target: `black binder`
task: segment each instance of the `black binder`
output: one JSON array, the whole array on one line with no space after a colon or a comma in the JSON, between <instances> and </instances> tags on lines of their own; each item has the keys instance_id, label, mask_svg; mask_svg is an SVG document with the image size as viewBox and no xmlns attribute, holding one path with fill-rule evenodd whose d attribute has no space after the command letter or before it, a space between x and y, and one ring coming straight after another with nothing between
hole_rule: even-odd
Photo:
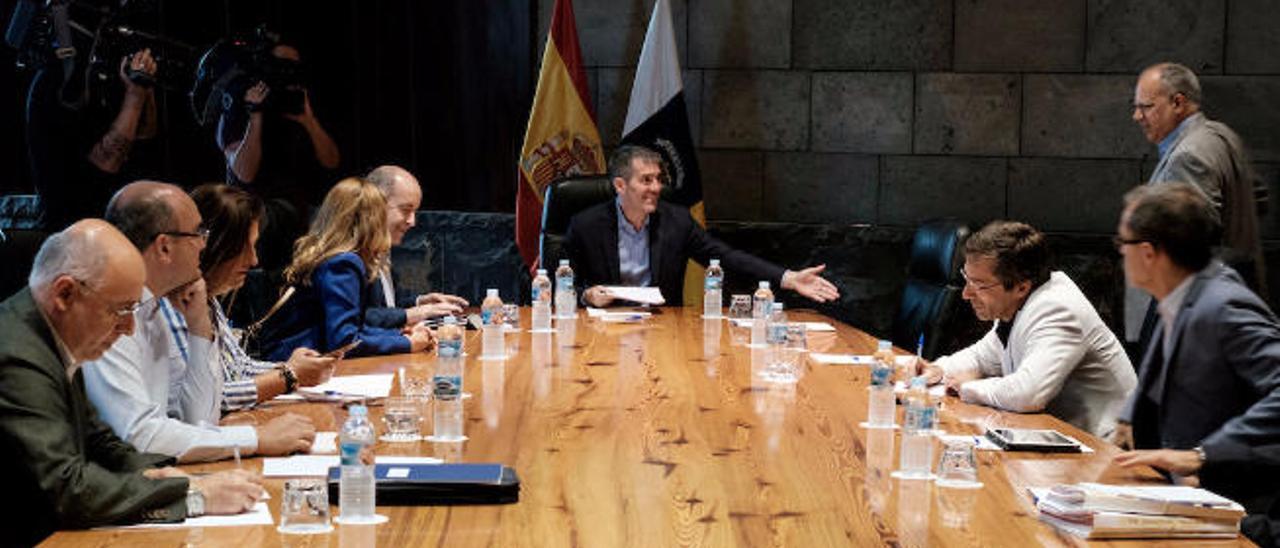
<instances>
[{"instance_id":1,"label":"black binder","mask_svg":"<svg viewBox=\"0 0 1280 548\"><path fill-rule=\"evenodd\" d=\"M514 470L502 464L480 463L454 463L446 464L375 464L376 503L381 506L460 505L481 505L508 504L518 502L520 482ZM340 497L339 467L330 467L328 484L330 503L337 505Z\"/></svg>"}]
</instances>

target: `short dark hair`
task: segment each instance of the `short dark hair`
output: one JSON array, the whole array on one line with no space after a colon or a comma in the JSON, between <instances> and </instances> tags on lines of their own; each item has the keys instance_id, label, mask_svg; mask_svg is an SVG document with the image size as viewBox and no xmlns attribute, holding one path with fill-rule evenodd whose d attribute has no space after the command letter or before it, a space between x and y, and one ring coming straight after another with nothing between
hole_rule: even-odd
<instances>
[{"instance_id":1,"label":"short dark hair","mask_svg":"<svg viewBox=\"0 0 1280 548\"><path fill-rule=\"evenodd\" d=\"M247 244L251 227L254 222L261 222L265 215L265 206L260 198L240 188L218 183L212 183L199 186L190 193L201 215L204 225L211 232L201 256L200 269L207 275L217 266L237 257L243 252Z\"/></svg>"},{"instance_id":2,"label":"short dark hair","mask_svg":"<svg viewBox=\"0 0 1280 548\"><path fill-rule=\"evenodd\" d=\"M143 251L162 233L175 230L175 215L170 203L161 192L152 192L130 199L122 199L123 192L117 192L109 202L105 214L105 220L115 226L139 251Z\"/></svg>"},{"instance_id":3,"label":"short dark hair","mask_svg":"<svg viewBox=\"0 0 1280 548\"><path fill-rule=\"evenodd\" d=\"M1133 234L1134 238L1151 244L1168 255L1173 263L1183 268L1195 271L1205 268L1212 258L1213 247L1219 243L1222 231L1220 221L1216 211L1202 190L1192 184L1178 182L1142 185L1128 192L1124 198L1127 215L1125 225Z\"/></svg>"},{"instance_id":4,"label":"short dark hair","mask_svg":"<svg viewBox=\"0 0 1280 548\"><path fill-rule=\"evenodd\" d=\"M1011 289L1015 285L1023 281L1030 281L1034 289L1049 280L1050 268L1050 254L1044 235L1033 227L1025 223L1010 221L994 221L985 226L967 239L965 245L966 256L980 256L992 258L996 261L995 274L1006 289Z\"/></svg>"},{"instance_id":5,"label":"short dark hair","mask_svg":"<svg viewBox=\"0 0 1280 548\"><path fill-rule=\"evenodd\" d=\"M608 164L609 180L619 177L628 181L632 175L631 162L637 158L657 164L665 177L666 170L662 156L652 149L638 145L622 145L611 155Z\"/></svg>"}]
</instances>

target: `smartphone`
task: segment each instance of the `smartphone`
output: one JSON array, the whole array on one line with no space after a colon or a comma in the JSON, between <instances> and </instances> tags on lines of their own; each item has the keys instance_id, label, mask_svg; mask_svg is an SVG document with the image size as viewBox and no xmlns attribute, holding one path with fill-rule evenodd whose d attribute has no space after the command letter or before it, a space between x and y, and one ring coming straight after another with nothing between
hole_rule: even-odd
<instances>
[{"instance_id":1,"label":"smartphone","mask_svg":"<svg viewBox=\"0 0 1280 548\"><path fill-rule=\"evenodd\" d=\"M324 357L336 357L344 354L359 346L363 342L359 339L356 339L351 342L339 348L335 349L323 354Z\"/></svg>"}]
</instances>

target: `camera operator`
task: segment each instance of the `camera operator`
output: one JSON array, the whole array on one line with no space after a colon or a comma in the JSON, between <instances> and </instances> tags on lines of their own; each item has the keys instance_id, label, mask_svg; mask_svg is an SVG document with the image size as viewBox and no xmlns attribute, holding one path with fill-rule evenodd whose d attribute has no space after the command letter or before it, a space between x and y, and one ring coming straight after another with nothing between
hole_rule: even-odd
<instances>
[{"instance_id":1,"label":"camera operator","mask_svg":"<svg viewBox=\"0 0 1280 548\"><path fill-rule=\"evenodd\" d=\"M57 66L49 65L42 68L33 77L28 93L26 133L33 180L44 209L42 224L45 230L58 231L80 218L101 217L112 194L128 180L137 177L125 169L135 142L153 137L157 129L155 93L149 83L156 73L157 65L149 49L145 48L120 59L114 77L101 84L80 73L67 78L84 78L85 86L75 101L65 102L64 88L80 82L67 82ZM121 86L109 85L117 80Z\"/></svg>"},{"instance_id":2,"label":"camera operator","mask_svg":"<svg viewBox=\"0 0 1280 548\"><path fill-rule=\"evenodd\" d=\"M281 270L291 259L293 242L305 231L311 209L319 202L336 176L332 172L340 165L340 151L313 112L306 87L296 78L282 89L271 89L266 82L259 80L245 91L242 104L224 110L219 120L217 142L225 157L228 182L241 186L262 197L267 207L267 224L271 227L260 240L258 252L262 267L269 273ZM301 61L299 52L291 46L277 43L270 51L273 63L279 68L278 72L300 73Z\"/></svg>"}]
</instances>

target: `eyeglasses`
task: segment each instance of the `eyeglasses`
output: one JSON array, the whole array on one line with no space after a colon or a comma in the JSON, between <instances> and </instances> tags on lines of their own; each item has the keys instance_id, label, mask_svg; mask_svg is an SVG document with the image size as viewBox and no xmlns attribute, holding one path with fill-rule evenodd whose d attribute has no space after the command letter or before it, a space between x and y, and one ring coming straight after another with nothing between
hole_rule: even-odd
<instances>
[{"instance_id":1,"label":"eyeglasses","mask_svg":"<svg viewBox=\"0 0 1280 548\"><path fill-rule=\"evenodd\" d=\"M1000 285L1000 282L992 282L983 284L973 281L968 275L963 266L960 270L960 272L967 285L972 286L977 291L986 291Z\"/></svg>"},{"instance_id":2,"label":"eyeglasses","mask_svg":"<svg viewBox=\"0 0 1280 548\"><path fill-rule=\"evenodd\" d=\"M139 310L142 305L141 301L131 301L114 308L108 305L108 311L118 318L122 318L131 316ZM97 290L84 281L79 279L75 279L79 286L87 293L98 294Z\"/></svg>"},{"instance_id":3,"label":"eyeglasses","mask_svg":"<svg viewBox=\"0 0 1280 548\"><path fill-rule=\"evenodd\" d=\"M1112 237L1112 242L1117 252L1120 252L1125 245L1135 245L1143 243L1151 243L1151 241L1147 239L1126 239L1117 235Z\"/></svg>"},{"instance_id":4,"label":"eyeglasses","mask_svg":"<svg viewBox=\"0 0 1280 548\"><path fill-rule=\"evenodd\" d=\"M178 231L163 231L158 234L178 237L200 238L207 241L211 231L207 228L202 226L197 228L194 232Z\"/></svg>"}]
</instances>

